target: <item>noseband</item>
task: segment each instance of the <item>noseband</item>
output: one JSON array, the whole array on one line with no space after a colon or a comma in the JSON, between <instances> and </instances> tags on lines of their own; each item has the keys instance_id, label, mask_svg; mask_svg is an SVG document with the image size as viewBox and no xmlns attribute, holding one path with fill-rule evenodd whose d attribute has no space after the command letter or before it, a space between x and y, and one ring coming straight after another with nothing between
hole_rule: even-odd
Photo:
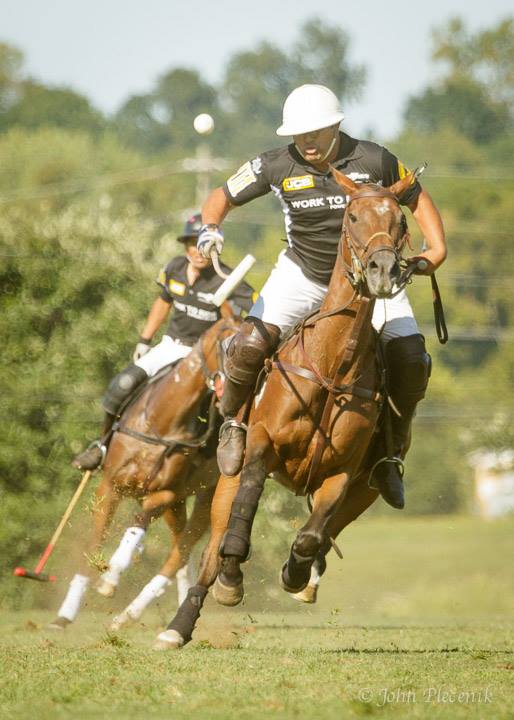
<instances>
[{"instance_id":1,"label":"noseband","mask_svg":"<svg viewBox=\"0 0 514 720\"><path fill-rule=\"evenodd\" d=\"M352 263L351 267L345 263L349 280L354 288L360 289L364 281L364 276L370 261L374 254L384 251L390 252L394 255L397 262L401 261L401 252L406 241L407 237L407 232L402 236L398 249L394 244L391 234L385 231L378 231L372 234L364 243L352 234L351 230L346 220L347 214L351 203L355 200L363 198L388 198L393 200L398 205L398 201L395 195L386 189L372 190L374 189L365 189L351 196L345 211L345 217L343 223L343 234L342 238L349 250L351 257ZM375 238L380 236L386 236L390 241L392 245L381 245L369 252L370 245ZM356 248L360 250L360 254L356 253Z\"/></svg>"}]
</instances>

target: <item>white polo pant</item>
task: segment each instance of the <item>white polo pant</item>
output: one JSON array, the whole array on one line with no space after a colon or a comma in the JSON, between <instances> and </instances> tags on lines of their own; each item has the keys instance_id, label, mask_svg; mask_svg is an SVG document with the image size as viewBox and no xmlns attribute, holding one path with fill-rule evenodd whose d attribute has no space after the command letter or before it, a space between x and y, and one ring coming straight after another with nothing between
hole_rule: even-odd
<instances>
[{"instance_id":1,"label":"white polo pant","mask_svg":"<svg viewBox=\"0 0 514 720\"><path fill-rule=\"evenodd\" d=\"M167 365L186 357L191 352L192 347L183 344L167 335L164 335L160 343L153 347L148 352L135 362L135 365L141 368L147 373L149 377L153 377L161 369Z\"/></svg>"},{"instance_id":2,"label":"white polo pant","mask_svg":"<svg viewBox=\"0 0 514 720\"><path fill-rule=\"evenodd\" d=\"M284 332L293 326L304 316L320 307L327 293L328 287L308 279L303 273L300 267L287 257L282 250L276 264L249 314L266 322L277 325ZM383 341L419 333L410 303L404 290L392 299L376 299L372 320L373 327L380 332Z\"/></svg>"}]
</instances>

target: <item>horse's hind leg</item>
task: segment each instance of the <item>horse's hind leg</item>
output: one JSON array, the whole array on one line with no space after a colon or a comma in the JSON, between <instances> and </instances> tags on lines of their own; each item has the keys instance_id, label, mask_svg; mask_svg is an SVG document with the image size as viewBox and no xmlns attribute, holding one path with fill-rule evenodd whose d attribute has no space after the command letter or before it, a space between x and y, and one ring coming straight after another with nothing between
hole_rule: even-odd
<instances>
[{"instance_id":1,"label":"horse's hind leg","mask_svg":"<svg viewBox=\"0 0 514 720\"><path fill-rule=\"evenodd\" d=\"M177 612L165 631L159 635L154 646L155 649L163 649L180 648L190 640L209 588L216 578L219 567L219 548L229 520L231 507L239 486L239 476L229 477L221 475L213 498L210 517L211 521L211 534L207 545L202 555L198 577L196 583L188 592L187 598L180 606Z\"/></svg>"},{"instance_id":2,"label":"horse's hind leg","mask_svg":"<svg viewBox=\"0 0 514 720\"><path fill-rule=\"evenodd\" d=\"M94 561L94 554L100 547L104 540L120 500L120 497L113 487L111 480L106 472L96 489L93 510L93 520L94 526L82 555L78 570L70 583L67 594L58 612L58 617L48 626L57 629L62 629L74 621L79 611L90 582L91 565Z\"/></svg>"},{"instance_id":3,"label":"horse's hind leg","mask_svg":"<svg viewBox=\"0 0 514 720\"><path fill-rule=\"evenodd\" d=\"M251 543L251 532L267 473L266 461L271 447L269 436L262 425L255 425L249 430L245 463L241 475L241 482L231 510L229 525L225 535L220 553L222 557L221 567L213 591L213 597L218 603L230 606L237 605L244 596L243 575L239 565L249 558Z\"/></svg>"},{"instance_id":4,"label":"horse's hind leg","mask_svg":"<svg viewBox=\"0 0 514 720\"><path fill-rule=\"evenodd\" d=\"M143 499L141 509L135 516L133 525L127 528L117 548L109 561L108 569L102 574L100 582L97 587L97 592L106 597L113 597L120 580L121 574L127 570L132 562L135 553L142 553L142 543L147 529L151 522L159 517L176 499L175 493L170 490L160 490L149 494ZM185 508L184 510L184 524L185 522Z\"/></svg>"},{"instance_id":5,"label":"horse's hind leg","mask_svg":"<svg viewBox=\"0 0 514 720\"><path fill-rule=\"evenodd\" d=\"M312 513L306 524L300 529L292 546L289 557L282 569L280 579L283 589L291 593L298 593L306 587L311 576L311 568L320 550L329 537L327 532L330 521L339 506L348 483L348 476L345 472L341 474L325 479L321 487L314 493Z\"/></svg>"},{"instance_id":6,"label":"horse's hind leg","mask_svg":"<svg viewBox=\"0 0 514 720\"><path fill-rule=\"evenodd\" d=\"M171 584L171 579L175 574L171 575L162 570L151 579L129 605L120 613L113 618L110 629L117 631L127 624L139 620L146 609L154 600L162 596ZM164 566L165 569L170 559L174 554L187 524L186 508L185 501L181 500L164 511L163 517L168 525L172 536L172 549L169 557Z\"/></svg>"}]
</instances>

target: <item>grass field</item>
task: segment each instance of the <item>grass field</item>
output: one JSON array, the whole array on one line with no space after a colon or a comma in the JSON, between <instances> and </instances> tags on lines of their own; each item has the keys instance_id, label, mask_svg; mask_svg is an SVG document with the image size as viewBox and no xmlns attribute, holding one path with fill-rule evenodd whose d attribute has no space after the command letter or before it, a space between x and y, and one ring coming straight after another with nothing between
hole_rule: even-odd
<instances>
[{"instance_id":1,"label":"grass field","mask_svg":"<svg viewBox=\"0 0 514 720\"><path fill-rule=\"evenodd\" d=\"M144 624L115 635L108 633L109 614L121 608L120 600L93 599L74 627L59 635L43 629L54 614L47 610L2 612L0 718L9 718L171 718L344 718L348 717L463 718L509 718L513 716L513 672L514 522L507 520L488 522L463 517L405 518L398 516L364 520L349 529L342 543L345 560L331 559L316 606L299 606L257 575L249 578L247 604L237 609L220 609L209 599L194 641L179 653L158 653L150 649L153 638L174 612L172 595L146 616Z\"/></svg>"}]
</instances>

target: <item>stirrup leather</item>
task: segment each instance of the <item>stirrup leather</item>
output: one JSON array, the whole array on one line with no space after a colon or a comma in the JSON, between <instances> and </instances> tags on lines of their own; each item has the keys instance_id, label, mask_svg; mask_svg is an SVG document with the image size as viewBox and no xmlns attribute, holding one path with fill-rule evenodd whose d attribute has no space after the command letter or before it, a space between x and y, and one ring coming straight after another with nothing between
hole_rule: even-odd
<instances>
[{"instance_id":1,"label":"stirrup leather","mask_svg":"<svg viewBox=\"0 0 514 720\"><path fill-rule=\"evenodd\" d=\"M400 477L404 477L405 468L403 460L399 457L394 456L390 457L385 456L376 461L372 467L369 474L368 482L368 486L373 489L378 490L379 488L373 483L373 479L374 473L376 469L380 464L387 463L395 464L397 466Z\"/></svg>"}]
</instances>

